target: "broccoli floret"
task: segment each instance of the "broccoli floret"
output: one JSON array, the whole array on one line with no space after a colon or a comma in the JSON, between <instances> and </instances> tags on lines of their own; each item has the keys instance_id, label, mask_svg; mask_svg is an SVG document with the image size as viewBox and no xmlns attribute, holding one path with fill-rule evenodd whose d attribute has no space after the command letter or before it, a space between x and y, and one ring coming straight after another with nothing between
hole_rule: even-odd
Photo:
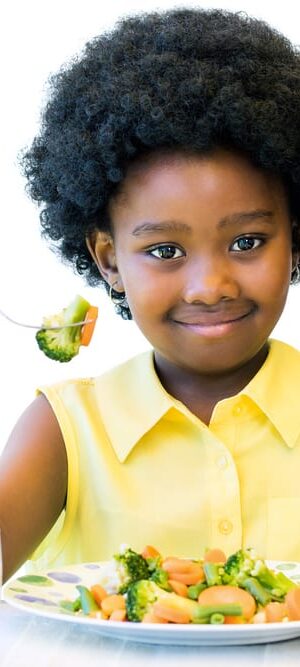
<instances>
[{"instance_id":1,"label":"broccoli floret","mask_svg":"<svg viewBox=\"0 0 300 667\"><path fill-rule=\"evenodd\" d=\"M162 589L149 579L145 580L140 580L128 586L126 600L126 607L127 617L129 621L138 622L142 622L147 613L156 612L155 603L162 603L165 609L175 612L179 612L186 617L185 622L192 623L209 623L212 615L216 613L226 615L242 615L242 609L240 605L230 604L223 604L211 606L202 605L193 600Z\"/></svg>"},{"instance_id":2,"label":"broccoli floret","mask_svg":"<svg viewBox=\"0 0 300 667\"><path fill-rule=\"evenodd\" d=\"M121 582L118 593L125 593L127 590L129 585L137 581L142 579L144 580L150 578L150 571L146 559L140 554L129 547L126 547L124 551L113 556L117 565L117 569Z\"/></svg>"},{"instance_id":3,"label":"broccoli floret","mask_svg":"<svg viewBox=\"0 0 300 667\"><path fill-rule=\"evenodd\" d=\"M240 549L229 557L223 567L224 567L223 583L227 584L240 586L243 581L246 577L252 576L252 572L257 562L256 554L253 549Z\"/></svg>"},{"instance_id":4,"label":"broccoli floret","mask_svg":"<svg viewBox=\"0 0 300 667\"><path fill-rule=\"evenodd\" d=\"M36 339L39 347L45 355L54 360L62 362L69 362L74 356L78 354L81 342L81 336L82 324L78 326L67 326L75 323L84 321L91 304L78 294L72 303L57 314L43 318L43 324L41 329L36 332ZM56 326L66 328L59 328L55 329Z\"/></svg>"},{"instance_id":5,"label":"broccoli floret","mask_svg":"<svg viewBox=\"0 0 300 667\"><path fill-rule=\"evenodd\" d=\"M137 622L141 622L146 613L150 612L154 603L159 597L162 591L154 582L148 579L144 579L130 585L127 590L126 605L127 617L129 621Z\"/></svg>"},{"instance_id":6,"label":"broccoli floret","mask_svg":"<svg viewBox=\"0 0 300 667\"><path fill-rule=\"evenodd\" d=\"M170 591L172 590L170 584L168 583L169 577L169 573L163 569L159 567L158 567L153 570L153 571L150 576L150 579L154 582L161 588L165 590Z\"/></svg>"},{"instance_id":7,"label":"broccoli floret","mask_svg":"<svg viewBox=\"0 0 300 667\"><path fill-rule=\"evenodd\" d=\"M171 587L168 582L169 578L169 573L162 568L163 559L161 555L157 555L159 556L148 558L146 559L150 574L150 579L156 583L159 587L165 589L163 590L172 591Z\"/></svg>"},{"instance_id":8,"label":"broccoli floret","mask_svg":"<svg viewBox=\"0 0 300 667\"><path fill-rule=\"evenodd\" d=\"M258 588L262 592L262 587L269 595L271 600L282 600L289 590L296 587L296 584L289 579L282 573L277 573L271 570L263 559L258 557L254 549L241 549L228 558L224 566L223 584L237 585L248 590L250 585L255 589L255 580L259 584ZM259 602L258 596L255 596Z\"/></svg>"}]
</instances>

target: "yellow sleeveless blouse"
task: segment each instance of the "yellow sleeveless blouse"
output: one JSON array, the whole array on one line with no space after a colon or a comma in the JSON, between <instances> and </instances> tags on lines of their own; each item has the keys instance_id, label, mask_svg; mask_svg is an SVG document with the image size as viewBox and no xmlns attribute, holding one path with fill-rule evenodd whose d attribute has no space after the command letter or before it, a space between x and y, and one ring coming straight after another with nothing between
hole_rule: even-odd
<instances>
[{"instance_id":1,"label":"yellow sleeveless blouse","mask_svg":"<svg viewBox=\"0 0 300 667\"><path fill-rule=\"evenodd\" d=\"M66 510L32 557L30 566L39 569L79 562L106 560L119 550L120 544L126 543L138 550L151 543L164 554L199 557L207 547L221 547L228 555L242 546L254 546L264 558L300 560L300 411L299 406L300 352L279 341L271 340L269 354L263 366L247 386L237 395L220 401L215 407L209 427L164 390L155 372L152 350L142 353L99 377L70 380L39 389L48 399L56 415L64 438L68 460L68 493Z\"/></svg>"}]
</instances>

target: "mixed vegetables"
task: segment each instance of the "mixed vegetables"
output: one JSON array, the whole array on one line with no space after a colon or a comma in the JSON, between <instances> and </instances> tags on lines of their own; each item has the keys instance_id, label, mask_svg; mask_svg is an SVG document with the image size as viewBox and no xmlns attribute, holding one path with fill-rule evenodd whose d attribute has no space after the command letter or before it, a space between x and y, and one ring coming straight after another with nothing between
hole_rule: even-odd
<instances>
[{"instance_id":1,"label":"mixed vegetables","mask_svg":"<svg viewBox=\"0 0 300 667\"><path fill-rule=\"evenodd\" d=\"M49 316L44 318L42 326L36 333L36 339L39 347L45 355L54 360L61 362L68 362L79 353L80 346L85 346L89 345L95 326L98 314L98 308L92 305L78 294L70 305L57 314Z\"/></svg>"},{"instance_id":2,"label":"mixed vegetables","mask_svg":"<svg viewBox=\"0 0 300 667\"><path fill-rule=\"evenodd\" d=\"M103 620L127 621L149 623L214 624L261 623L300 620L300 586L288 578L284 573L271 570L263 559L259 558L253 549L241 549L227 558L220 549L208 549L203 558L198 560L176 557L163 557L153 546L146 546L142 552L138 553L126 545L110 562L110 574L106 573L102 580L89 588L77 585L78 595L74 601L67 600L61 601L61 607L68 612L83 614Z\"/></svg>"}]
</instances>

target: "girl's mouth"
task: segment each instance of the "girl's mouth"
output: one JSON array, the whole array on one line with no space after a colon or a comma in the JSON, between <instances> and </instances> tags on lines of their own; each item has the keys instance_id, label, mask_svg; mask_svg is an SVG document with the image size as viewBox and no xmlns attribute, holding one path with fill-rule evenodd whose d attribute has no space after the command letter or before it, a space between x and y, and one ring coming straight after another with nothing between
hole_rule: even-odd
<instances>
[{"instance_id":1,"label":"girl's mouth","mask_svg":"<svg viewBox=\"0 0 300 667\"><path fill-rule=\"evenodd\" d=\"M231 319L217 319L215 315L211 317L205 317L199 318L199 321L191 322L179 321L173 320L180 326L193 333L209 338L214 338L221 337L234 332L247 320L247 318L253 314L253 309L238 317Z\"/></svg>"}]
</instances>

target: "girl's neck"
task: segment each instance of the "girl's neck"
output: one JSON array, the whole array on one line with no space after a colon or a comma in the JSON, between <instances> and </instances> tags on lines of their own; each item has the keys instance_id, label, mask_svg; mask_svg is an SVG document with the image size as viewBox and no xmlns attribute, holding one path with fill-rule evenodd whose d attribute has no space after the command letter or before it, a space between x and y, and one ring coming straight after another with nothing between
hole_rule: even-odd
<instances>
[{"instance_id":1,"label":"girl's neck","mask_svg":"<svg viewBox=\"0 0 300 667\"><path fill-rule=\"evenodd\" d=\"M214 408L218 401L236 394L244 388L256 374L263 364L267 356L269 348L267 343L258 353L255 357L241 367L234 369L227 374L212 375L197 373L192 373L187 369L178 367L174 365L166 359L155 352L154 357L155 368L158 376L165 390L175 398L185 404L187 408L208 425Z\"/></svg>"}]
</instances>

